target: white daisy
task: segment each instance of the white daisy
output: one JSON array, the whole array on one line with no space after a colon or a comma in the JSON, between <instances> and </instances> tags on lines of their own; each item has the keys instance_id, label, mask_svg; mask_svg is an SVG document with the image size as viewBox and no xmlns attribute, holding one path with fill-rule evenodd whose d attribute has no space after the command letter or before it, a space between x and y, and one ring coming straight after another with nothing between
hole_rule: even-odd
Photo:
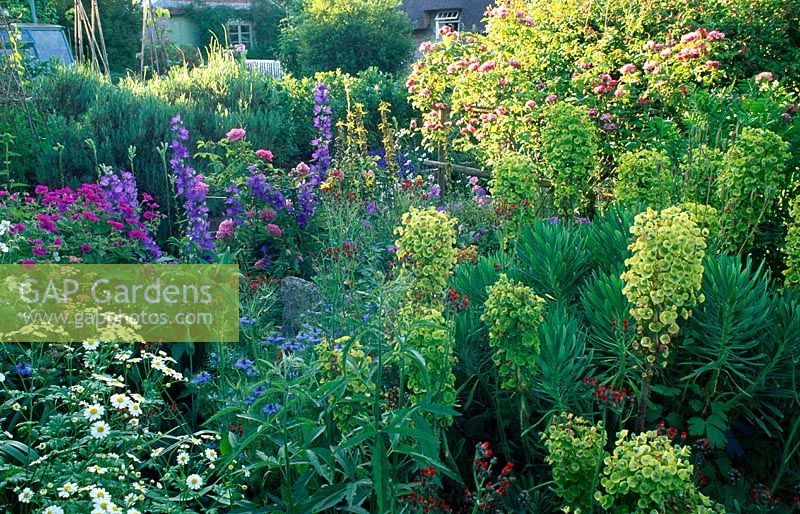
<instances>
[{"instance_id":1,"label":"white daisy","mask_svg":"<svg viewBox=\"0 0 800 514\"><path fill-rule=\"evenodd\" d=\"M97 404L87 406L84 410L84 417L91 421L95 421L101 418L105 411L104 406Z\"/></svg>"},{"instance_id":2,"label":"white daisy","mask_svg":"<svg viewBox=\"0 0 800 514\"><path fill-rule=\"evenodd\" d=\"M186 452L180 452L177 456L177 463L183 465L188 464L190 459L189 456Z\"/></svg>"},{"instance_id":3,"label":"white daisy","mask_svg":"<svg viewBox=\"0 0 800 514\"><path fill-rule=\"evenodd\" d=\"M104 513L105 512L109 511L109 510L113 504L112 503L109 499L95 499L94 504L95 508L102 509Z\"/></svg>"},{"instance_id":4,"label":"white daisy","mask_svg":"<svg viewBox=\"0 0 800 514\"><path fill-rule=\"evenodd\" d=\"M51 505L51 506L46 507L42 513L43 514L64 514L64 510L60 507Z\"/></svg>"},{"instance_id":5,"label":"white daisy","mask_svg":"<svg viewBox=\"0 0 800 514\"><path fill-rule=\"evenodd\" d=\"M96 507L89 513L92 514L106 514L106 511L100 508L100 507Z\"/></svg>"},{"instance_id":6,"label":"white daisy","mask_svg":"<svg viewBox=\"0 0 800 514\"><path fill-rule=\"evenodd\" d=\"M129 398L124 394L116 394L111 396L110 401L111 405L119 409L123 409L127 407L130 403Z\"/></svg>"},{"instance_id":7,"label":"white daisy","mask_svg":"<svg viewBox=\"0 0 800 514\"><path fill-rule=\"evenodd\" d=\"M217 459L217 452L213 449L207 448L204 452L205 456L208 460L213 461Z\"/></svg>"},{"instance_id":8,"label":"white daisy","mask_svg":"<svg viewBox=\"0 0 800 514\"><path fill-rule=\"evenodd\" d=\"M109 493L103 488L95 487L90 488L90 496L92 500L105 499L110 499Z\"/></svg>"},{"instance_id":9,"label":"white daisy","mask_svg":"<svg viewBox=\"0 0 800 514\"><path fill-rule=\"evenodd\" d=\"M26 487L20 493L18 497L19 502L24 504L29 503L33 497L34 493L33 492L30 488Z\"/></svg>"},{"instance_id":10,"label":"white daisy","mask_svg":"<svg viewBox=\"0 0 800 514\"><path fill-rule=\"evenodd\" d=\"M203 480L201 476L197 474L192 474L187 477L186 482L188 488L195 491L201 488L203 484Z\"/></svg>"},{"instance_id":11,"label":"white daisy","mask_svg":"<svg viewBox=\"0 0 800 514\"><path fill-rule=\"evenodd\" d=\"M5 381L6 377L5 376L3 373L0 373L0 383L6 382Z\"/></svg>"},{"instance_id":12,"label":"white daisy","mask_svg":"<svg viewBox=\"0 0 800 514\"><path fill-rule=\"evenodd\" d=\"M63 498L67 498L78 490L78 486L76 483L68 482L61 486L58 490L58 496Z\"/></svg>"},{"instance_id":13,"label":"white daisy","mask_svg":"<svg viewBox=\"0 0 800 514\"><path fill-rule=\"evenodd\" d=\"M128 493L124 498L124 503L128 505L130 505L136 502L139 496L133 493Z\"/></svg>"},{"instance_id":14,"label":"white daisy","mask_svg":"<svg viewBox=\"0 0 800 514\"><path fill-rule=\"evenodd\" d=\"M131 508L127 510L126 514L140 514L142 513L138 510L134 508Z\"/></svg>"},{"instance_id":15,"label":"white daisy","mask_svg":"<svg viewBox=\"0 0 800 514\"><path fill-rule=\"evenodd\" d=\"M110 429L107 423L103 421L96 421L91 427L91 436L96 439L102 439L108 436Z\"/></svg>"},{"instance_id":16,"label":"white daisy","mask_svg":"<svg viewBox=\"0 0 800 514\"><path fill-rule=\"evenodd\" d=\"M133 402L128 405L128 409L129 411L132 416L138 416L142 414L141 404L137 402Z\"/></svg>"},{"instance_id":17,"label":"white daisy","mask_svg":"<svg viewBox=\"0 0 800 514\"><path fill-rule=\"evenodd\" d=\"M82 344L84 349L88 351L94 351L98 349L100 344L101 343L97 340L93 339L85 340Z\"/></svg>"},{"instance_id":18,"label":"white daisy","mask_svg":"<svg viewBox=\"0 0 800 514\"><path fill-rule=\"evenodd\" d=\"M159 357L154 357L151 361L151 366L155 369L159 370L163 372L164 370L168 368L163 358Z\"/></svg>"}]
</instances>

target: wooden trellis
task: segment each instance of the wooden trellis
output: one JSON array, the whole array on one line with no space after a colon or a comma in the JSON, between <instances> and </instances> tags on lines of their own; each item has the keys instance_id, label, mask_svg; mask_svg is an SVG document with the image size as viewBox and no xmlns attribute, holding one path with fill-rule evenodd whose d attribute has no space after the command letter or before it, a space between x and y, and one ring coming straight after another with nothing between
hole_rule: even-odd
<instances>
[{"instance_id":1,"label":"wooden trellis","mask_svg":"<svg viewBox=\"0 0 800 514\"><path fill-rule=\"evenodd\" d=\"M93 69L109 77L109 71L108 60L97 0L90 0L90 11L86 11L82 0L74 0L74 44L77 61L83 63L90 63Z\"/></svg>"}]
</instances>

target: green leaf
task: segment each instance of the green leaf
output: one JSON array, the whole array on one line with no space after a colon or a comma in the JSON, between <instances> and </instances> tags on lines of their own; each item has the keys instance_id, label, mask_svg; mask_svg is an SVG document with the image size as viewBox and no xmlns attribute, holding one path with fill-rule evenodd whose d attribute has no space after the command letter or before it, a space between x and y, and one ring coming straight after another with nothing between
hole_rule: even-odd
<instances>
[{"instance_id":1,"label":"green leaf","mask_svg":"<svg viewBox=\"0 0 800 514\"><path fill-rule=\"evenodd\" d=\"M691 435L700 436L705 435L706 423L702 418L697 417L693 417L688 420L688 430Z\"/></svg>"}]
</instances>

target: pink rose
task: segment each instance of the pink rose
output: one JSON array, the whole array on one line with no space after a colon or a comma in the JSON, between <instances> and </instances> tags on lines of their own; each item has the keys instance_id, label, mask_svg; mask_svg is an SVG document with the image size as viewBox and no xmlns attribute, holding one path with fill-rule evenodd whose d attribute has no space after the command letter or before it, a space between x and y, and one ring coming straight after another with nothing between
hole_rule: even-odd
<instances>
[{"instance_id":1,"label":"pink rose","mask_svg":"<svg viewBox=\"0 0 800 514\"><path fill-rule=\"evenodd\" d=\"M258 157L259 158L268 162L271 162L273 159L273 154L270 150L259 149L256 153Z\"/></svg>"},{"instance_id":2,"label":"pink rose","mask_svg":"<svg viewBox=\"0 0 800 514\"><path fill-rule=\"evenodd\" d=\"M521 63L518 60L514 59L510 59L509 61L509 65L513 68L519 68L521 67Z\"/></svg>"},{"instance_id":3,"label":"pink rose","mask_svg":"<svg viewBox=\"0 0 800 514\"><path fill-rule=\"evenodd\" d=\"M720 61L712 60L705 62L706 67L710 70L715 69L719 69L721 64Z\"/></svg>"},{"instance_id":4,"label":"pink rose","mask_svg":"<svg viewBox=\"0 0 800 514\"><path fill-rule=\"evenodd\" d=\"M661 58L665 58L669 57L672 53L672 50L669 48L664 48L660 53Z\"/></svg>"},{"instance_id":5,"label":"pink rose","mask_svg":"<svg viewBox=\"0 0 800 514\"><path fill-rule=\"evenodd\" d=\"M224 219L220 224L217 231L216 236L217 240L226 240L230 239L233 235L234 229L234 223L232 219Z\"/></svg>"},{"instance_id":6,"label":"pink rose","mask_svg":"<svg viewBox=\"0 0 800 514\"><path fill-rule=\"evenodd\" d=\"M226 134L226 138L230 141L236 141L241 140L245 138L246 133L245 129L239 128L233 128Z\"/></svg>"},{"instance_id":7,"label":"pink rose","mask_svg":"<svg viewBox=\"0 0 800 514\"><path fill-rule=\"evenodd\" d=\"M628 75L633 73L637 71L637 69L635 65L631 63L628 63L624 65L619 70L622 75Z\"/></svg>"},{"instance_id":8,"label":"pink rose","mask_svg":"<svg viewBox=\"0 0 800 514\"><path fill-rule=\"evenodd\" d=\"M493 61L488 61L480 66L478 71L483 72L494 70L497 64Z\"/></svg>"},{"instance_id":9,"label":"pink rose","mask_svg":"<svg viewBox=\"0 0 800 514\"><path fill-rule=\"evenodd\" d=\"M707 38L709 41L714 40L723 40L726 38L725 34L721 32L716 30L712 30L707 34Z\"/></svg>"},{"instance_id":10,"label":"pink rose","mask_svg":"<svg viewBox=\"0 0 800 514\"><path fill-rule=\"evenodd\" d=\"M657 64L658 64L656 61L652 60L648 60L643 66L643 70L649 72L656 68Z\"/></svg>"},{"instance_id":11,"label":"pink rose","mask_svg":"<svg viewBox=\"0 0 800 514\"><path fill-rule=\"evenodd\" d=\"M772 73L770 72L761 72L754 77L756 83L767 83L772 81L774 77Z\"/></svg>"}]
</instances>

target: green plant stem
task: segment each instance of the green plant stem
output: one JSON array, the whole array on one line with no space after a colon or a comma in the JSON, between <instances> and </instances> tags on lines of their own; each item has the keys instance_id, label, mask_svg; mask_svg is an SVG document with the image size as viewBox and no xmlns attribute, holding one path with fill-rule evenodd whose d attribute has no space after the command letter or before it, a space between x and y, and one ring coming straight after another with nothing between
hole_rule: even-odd
<instances>
[{"instance_id":1,"label":"green plant stem","mask_svg":"<svg viewBox=\"0 0 800 514\"><path fill-rule=\"evenodd\" d=\"M637 429L639 433L644 432L651 384L652 378L652 369L645 369L642 373L642 380L641 384L640 395L637 412L638 417L637 420Z\"/></svg>"}]
</instances>

